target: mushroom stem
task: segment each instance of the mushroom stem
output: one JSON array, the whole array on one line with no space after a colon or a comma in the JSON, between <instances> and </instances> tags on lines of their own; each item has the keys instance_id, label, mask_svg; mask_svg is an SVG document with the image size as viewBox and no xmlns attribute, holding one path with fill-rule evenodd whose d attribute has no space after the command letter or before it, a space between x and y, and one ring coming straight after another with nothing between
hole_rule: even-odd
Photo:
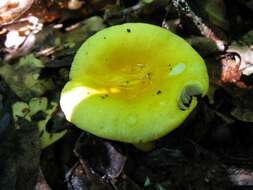
<instances>
[{"instance_id":1,"label":"mushroom stem","mask_svg":"<svg viewBox=\"0 0 253 190\"><path fill-rule=\"evenodd\" d=\"M145 151L150 151L155 148L155 143L153 142L147 142L145 143L139 143L133 144L137 149L141 150L147 152Z\"/></svg>"}]
</instances>

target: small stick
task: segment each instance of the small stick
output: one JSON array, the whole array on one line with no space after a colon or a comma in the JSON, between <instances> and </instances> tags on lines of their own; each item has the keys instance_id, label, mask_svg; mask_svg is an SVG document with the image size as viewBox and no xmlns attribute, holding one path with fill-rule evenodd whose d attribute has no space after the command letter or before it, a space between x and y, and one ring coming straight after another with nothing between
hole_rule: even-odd
<instances>
[{"instance_id":1,"label":"small stick","mask_svg":"<svg viewBox=\"0 0 253 190\"><path fill-rule=\"evenodd\" d=\"M172 0L172 3L179 13L184 15L192 19L193 23L194 23L201 33L202 35L211 40L215 43L217 47L220 51L224 51L226 46L225 45L224 41L223 41L218 37L216 35L203 21L203 20L192 11L189 5L186 1L187 0Z\"/></svg>"}]
</instances>

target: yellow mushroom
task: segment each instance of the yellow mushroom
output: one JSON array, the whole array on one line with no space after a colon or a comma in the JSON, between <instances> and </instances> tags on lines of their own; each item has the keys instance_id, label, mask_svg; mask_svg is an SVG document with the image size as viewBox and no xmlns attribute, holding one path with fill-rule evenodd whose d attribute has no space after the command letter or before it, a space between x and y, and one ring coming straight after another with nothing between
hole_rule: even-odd
<instances>
[{"instance_id":1,"label":"yellow mushroom","mask_svg":"<svg viewBox=\"0 0 253 190\"><path fill-rule=\"evenodd\" d=\"M154 25L141 23L127 23L110 27L98 32L87 40L80 48L77 53L72 64L70 72L70 80L65 86L62 92L60 101L61 107L68 121L72 122L78 127L86 131L103 138L134 144L141 144L151 142L167 134L182 123L197 104L197 95L204 96L208 89L208 76L206 67L204 61L199 55L188 43L178 36L160 27Z\"/></svg>"}]
</instances>

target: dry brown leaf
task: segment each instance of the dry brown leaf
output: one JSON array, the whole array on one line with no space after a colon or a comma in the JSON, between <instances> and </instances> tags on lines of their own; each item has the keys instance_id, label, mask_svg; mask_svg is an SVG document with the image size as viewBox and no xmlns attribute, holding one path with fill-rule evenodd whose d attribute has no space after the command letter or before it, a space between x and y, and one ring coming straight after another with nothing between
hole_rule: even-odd
<instances>
[{"instance_id":1,"label":"dry brown leaf","mask_svg":"<svg viewBox=\"0 0 253 190\"><path fill-rule=\"evenodd\" d=\"M32 5L34 1L35 0L1 0L0 3L0 25L7 24L12 22L16 19L18 18L26 12Z\"/></svg>"}]
</instances>

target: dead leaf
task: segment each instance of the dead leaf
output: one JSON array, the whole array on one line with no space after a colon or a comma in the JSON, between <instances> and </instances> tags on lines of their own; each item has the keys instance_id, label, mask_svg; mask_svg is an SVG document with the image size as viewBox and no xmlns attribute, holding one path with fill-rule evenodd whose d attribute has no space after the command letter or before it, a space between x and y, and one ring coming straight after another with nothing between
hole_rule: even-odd
<instances>
[{"instance_id":1,"label":"dead leaf","mask_svg":"<svg viewBox=\"0 0 253 190\"><path fill-rule=\"evenodd\" d=\"M88 167L102 177L111 180L118 177L121 173L124 167L126 161L126 157L124 154L117 150L117 149L113 144L108 141L104 141L100 139L94 138L88 138L83 141L83 142L79 139L76 145L75 151L79 156L81 160L85 160L84 162L88 164L87 167Z\"/></svg>"},{"instance_id":2,"label":"dead leaf","mask_svg":"<svg viewBox=\"0 0 253 190\"><path fill-rule=\"evenodd\" d=\"M30 54L20 59L19 62L13 65L10 65L6 63L1 66L0 69L0 75L6 82L10 87L20 98L24 100L28 100L33 97L35 96L35 97L43 95L47 90L53 89L54 85L52 80L50 79L40 79L40 73L42 68L44 67L42 61L34 57L34 55Z\"/></svg>"},{"instance_id":3,"label":"dead leaf","mask_svg":"<svg viewBox=\"0 0 253 190\"><path fill-rule=\"evenodd\" d=\"M23 15L32 5L34 1L35 0L1 0L0 5L0 25L7 24L12 22L16 19Z\"/></svg>"}]
</instances>

